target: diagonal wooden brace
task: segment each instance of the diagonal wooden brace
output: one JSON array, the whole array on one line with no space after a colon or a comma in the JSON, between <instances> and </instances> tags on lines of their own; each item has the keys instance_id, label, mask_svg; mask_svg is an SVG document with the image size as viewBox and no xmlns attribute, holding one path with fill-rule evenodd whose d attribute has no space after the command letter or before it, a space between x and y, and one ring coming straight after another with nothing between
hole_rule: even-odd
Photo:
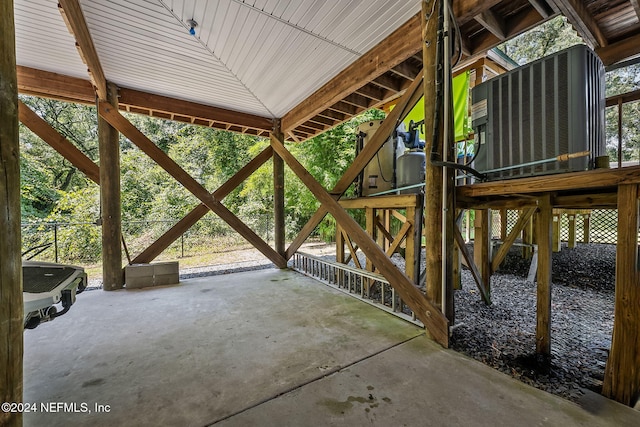
<instances>
[{"instance_id":1,"label":"diagonal wooden brace","mask_svg":"<svg viewBox=\"0 0 640 427\"><path fill-rule=\"evenodd\" d=\"M133 125L112 106L108 102L98 101L99 113L107 122L130 140L195 196L205 205L222 219L264 255L281 268L286 267L287 261L223 205L199 183Z\"/></svg>"},{"instance_id":2,"label":"diagonal wooden brace","mask_svg":"<svg viewBox=\"0 0 640 427\"><path fill-rule=\"evenodd\" d=\"M444 347L448 347L449 333L449 322L439 309L429 302L426 298L414 285L409 278L397 268L378 245L340 205L297 160L285 147L283 141L276 139L272 134L271 139L271 145L274 149L306 186L322 204L324 208L335 218L337 222L360 248L368 258L372 260L391 285L405 302L413 311L417 318L421 320L434 339Z\"/></svg>"},{"instance_id":3,"label":"diagonal wooden brace","mask_svg":"<svg viewBox=\"0 0 640 427\"><path fill-rule=\"evenodd\" d=\"M403 119L416 104L422 96L422 70L410 86L373 136L354 160L350 167L346 171L330 193L335 200L339 199L379 150L396 127L398 122ZM286 251L285 258L290 259L318 225L328 212L322 205L304 226Z\"/></svg>"},{"instance_id":4,"label":"diagonal wooden brace","mask_svg":"<svg viewBox=\"0 0 640 427\"><path fill-rule=\"evenodd\" d=\"M200 204L191 211L177 223L168 230L147 248L132 260L132 263L149 263L180 237L184 233L206 214L210 210L204 204ZM269 146L259 154L216 190L212 193L213 197L219 200L223 199L241 183L267 161L272 157L273 149Z\"/></svg>"}]
</instances>

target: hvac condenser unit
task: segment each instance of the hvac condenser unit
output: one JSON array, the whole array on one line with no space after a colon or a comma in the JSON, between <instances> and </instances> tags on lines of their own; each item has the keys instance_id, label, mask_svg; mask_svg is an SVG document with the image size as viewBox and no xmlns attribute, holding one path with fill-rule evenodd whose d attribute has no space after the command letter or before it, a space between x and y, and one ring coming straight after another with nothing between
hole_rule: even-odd
<instances>
[{"instance_id":1,"label":"hvac condenser unit","mask_svg":"<svg viewBox=\"0 0 640 427\"><path fill-rule=\"evenodd\" d=\"M509 72L476 86L472 92L472 124L476 135L477 151L474 168L481 172L486 172L489 180L503 179L584 170L594 168L596 157L604 155L605 150L604 119L605 100L604 95L604 69L602 63L595 53L586 46L578 45ZM559 155L586 152L590 154L565 161L551 161Z\"/></svg>"}]
</instances>

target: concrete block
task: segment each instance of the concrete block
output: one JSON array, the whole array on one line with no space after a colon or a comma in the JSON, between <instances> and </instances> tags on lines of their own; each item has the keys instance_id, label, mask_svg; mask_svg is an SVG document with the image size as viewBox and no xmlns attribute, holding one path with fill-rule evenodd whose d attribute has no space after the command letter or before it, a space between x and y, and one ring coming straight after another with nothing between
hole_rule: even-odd
<instances>
[{"instance_id":1,"label":"concrete block","mask_svg":"<svg viewBox=\"0 0 640 427\"><path fill-rule=\"evenodd\" d=\"M155 275L154 278L154 286L160 286L165 285L178 284L179 282L179 275L180 274L177 273L173 274L167 274Z\"/></svg>"},{"instance_id":2,"label":"concrete block","mask_svg":"<svg viewBox=\"0 0 640 427\"><path fill-rule=\"evenodd\" d=\"M128 289L133 289L156 286L175 284L179 283L179 266L178 262L162 262L150 264L139 264L127 265L125 268L125 284Z\"/></svg>"},{"instance_id":3,"label":"concrete block","mask_svg":"<svg viewBox=\"0 0 640 427\"><path fill-rule=\"evenodd\" d=\"M127 289L135 289L153 286L154 281L153 278L153 267L148 264L134 264L125 266L125 283Z\"/></svg>"},{"instance_id":4,"label":"concrete block","mask_svg":"<svg viewBox=\"0 0 640 427\"><path fill-rule=\"evenodd\" d=\"M153 268L154 275L177 274L178 274L179 270L179 265L177 261L171 262L162 262L150 264L154 267Z\"/></svg>"}]
</instances>

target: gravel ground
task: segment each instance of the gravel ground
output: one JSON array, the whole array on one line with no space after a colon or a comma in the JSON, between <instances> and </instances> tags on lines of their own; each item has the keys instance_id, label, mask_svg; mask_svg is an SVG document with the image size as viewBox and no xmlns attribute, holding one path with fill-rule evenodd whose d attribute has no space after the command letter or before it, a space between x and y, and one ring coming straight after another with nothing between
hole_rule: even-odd
<instances>
[{"instance_id":1,"label":"gravel ground","mask_svg":"<svg viewBox=\"0 0 640 427\"><path fill-rule=\"evenodd\" d=\"M492 305L488 306L483 303L470 273L464 269L462 273L462 289L455 292L456 318L452 341L452 348L533 386L575 401L583 394L584 388L599 392L610 347L613 322L615 263L615 245L581 244L570 250L564 245L562 251L553 255L552 302L552 355L548 360L535 355L536 285L526 282L530 261L521 257L522 248L514 247L507 256L500 269L491 277ZM181 270L180 278L184 279L268 268L274 268L273 264L265 260L232 262L233 255L231 251L229 263ZM335 262L335 246L319 243L304 245L303 251ZM94 289L102 286L101 279L91 279L88 285ZM400 268L404 268L404 260L395 254L393 259Z\"/></svg>"},{"instance_id":2,"label":"gravel ground","mask_svg":"<svg viewBox=\"0 0 640 427\"><path fill-rule=\"evenodd\" d=\"M577 400L583 393L582 388L600 392L609 350L613 325L615 263L615 245L583 244L573 249L563 248L561 252L553 254L552 299L552 354L550 360L535 355L536 285L525 281L530 262L520 256L521 248L513 248L498 272L492 276L492 306L486 306L481 300L470 273L463 270L463 288L455 293L456 325L452 339L452 348L483 362L528 384L572 400Z\"/></svg>"}]
</instances>

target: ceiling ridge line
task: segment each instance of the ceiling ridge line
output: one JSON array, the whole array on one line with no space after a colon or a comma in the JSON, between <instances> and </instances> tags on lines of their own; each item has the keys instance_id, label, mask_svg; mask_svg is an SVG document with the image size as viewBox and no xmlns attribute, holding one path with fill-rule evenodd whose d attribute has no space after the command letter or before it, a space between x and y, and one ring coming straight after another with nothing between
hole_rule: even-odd
<instances>
[{"instance_id":1,"label":"ceiling ridge line","mask_svg":"<svg viewBox=\"0 0 640 427\"><path fill-rule=\"evenodd\" d=\"M363 55L363 53L349 48L341 44L319 34L317 34L305 28L292 23L282 18L280 18L272 14L254 6L248 4L243 1L245 0L231 0L234 2L255 11L284 24L307 34L318 39L328 43L334 46L346 51L359 57Z\"/></svg>"},{"instance_id":2,"label":"ceiling ridge line","mask_svg":"<svg viewBox=\"0 0 640 427\"><path fill-rule=\"evenodd\" d=\"M253 91L239 78L237 74L230 69L225 62L221 60L208 45L197 36L192 36L195 40L221 64L241 85L254 98L270 115L272 119L276 118L275 114L271 111ZM161 5L188 31L191 27L187 23L183 22L181 18L166 4L164 0L158 0Z\"/></svg>"}]
</instances>

